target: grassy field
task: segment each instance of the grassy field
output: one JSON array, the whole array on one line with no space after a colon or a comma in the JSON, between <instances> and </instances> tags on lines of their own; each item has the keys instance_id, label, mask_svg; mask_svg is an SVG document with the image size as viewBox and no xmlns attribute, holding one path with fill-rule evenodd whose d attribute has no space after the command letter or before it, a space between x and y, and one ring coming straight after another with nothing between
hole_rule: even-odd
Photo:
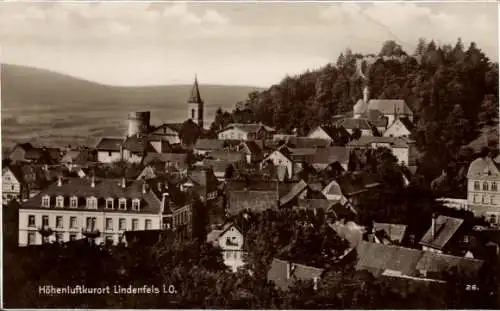
<instances>
[{"instance_id":1,"label":"grassy field","mask_svg":"<svg viewBox=\"0 0 500 311\"><path fill-rule=\"evenodd\" d=\"M2 65L1 79L2 145L8 148L17 142L30 141L48 145L93 144L102 136L122 136L126 130L127 112L149 110L152 116L151 124L157 124L168 122L183 122L187 116L186 102L192 85L177 85L134 87L119 87L103 85L46 70L14 65ZM201 80L200 91L205 102L205 127L209 126L218 107L232 110L237 102L245 100L249 92L259 89L255 87L220 85L203 85Z\"/></svg>"}]
</instances>

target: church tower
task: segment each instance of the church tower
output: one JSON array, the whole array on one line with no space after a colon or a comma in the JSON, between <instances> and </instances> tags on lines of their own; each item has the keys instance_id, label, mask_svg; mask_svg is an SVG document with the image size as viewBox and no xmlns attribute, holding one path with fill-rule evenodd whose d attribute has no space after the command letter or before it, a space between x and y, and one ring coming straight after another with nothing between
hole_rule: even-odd
<instances>
[{"instance_id":1,"label":"church tower","mask_svg":"<svg viewBox=\"0 0 500 311\"><path fill-rule=\"evenodd\" d=\"M188 119L192 119L195 124L196 122L201 129L204 125L204 103L201 98L198 83L196 75L195 80L188 101Z\"/></svg>"}]
</instances>

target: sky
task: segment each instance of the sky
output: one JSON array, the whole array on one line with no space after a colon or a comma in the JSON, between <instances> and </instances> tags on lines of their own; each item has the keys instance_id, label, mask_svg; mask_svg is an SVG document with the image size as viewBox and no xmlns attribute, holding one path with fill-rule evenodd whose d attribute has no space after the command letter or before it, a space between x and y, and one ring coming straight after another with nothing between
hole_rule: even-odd
<instances>
[{"instance_id":1,"label":"sky","mask_svg":"<svg viewBox=\"0 0 500 311\"><path fill-rule=\"evenodd\" d=\"M498 60L498 9L496 3L461 2L419 3L411 2L357 3L337 2L265 3L257 1L252 3L150 2L88 2L84 3L66 2L25 3L17 1L0 3L0 62L43 68L110 85L152 85L192 83L195 73L201 84L247 85L267 87L278 82L284 77L320 67L336 60L339 54L347 48L359 53L378 53L385 40L396 40L409 54L414 51L418 38L432 39L441 44L454 44L460 36L467 47L472 40L492 59Z\"/></svg>"}]
</instances>

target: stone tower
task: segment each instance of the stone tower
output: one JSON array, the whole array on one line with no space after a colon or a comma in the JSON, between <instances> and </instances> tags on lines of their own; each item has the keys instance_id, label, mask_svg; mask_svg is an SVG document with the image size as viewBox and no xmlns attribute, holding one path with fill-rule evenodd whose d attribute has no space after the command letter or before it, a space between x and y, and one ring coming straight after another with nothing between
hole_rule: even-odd
<instances>
[{"instance_id":1,"label":"stone tower","mask_svg":"<svg viewBox=\"0 0 500 311\"><path fill-rule=\"evenodd\" d=\"M195 80L188 101L188 119L192 119L196 123L197 123L200 128L203 128L204 124L204 103L201 98L198 83L196 75Z\"/></svg>"},{"instance_id":2,"label":"stone tower","mask_svg":"<svg viewBox=\"0 0 500 311\"><path fill-rule=\"evenodd\" d=\"M150 112L148 111L144 111L142 112L132 112L128 114L128 128L127 135L128 137L145 134L148 132L150 125Z\"/></svg>"}]
</instances>

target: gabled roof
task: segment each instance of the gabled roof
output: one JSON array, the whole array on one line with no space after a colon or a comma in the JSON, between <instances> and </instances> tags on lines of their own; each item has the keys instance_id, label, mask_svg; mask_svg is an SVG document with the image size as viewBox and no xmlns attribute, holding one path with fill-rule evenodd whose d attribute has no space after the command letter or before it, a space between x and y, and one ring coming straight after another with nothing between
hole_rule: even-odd
<instances>
[{"instance_id":1,"label":"gabled roof","mask_svg":"<svg viewBox=\"0 0 500 311\"><path fill-rule=\"evenodd\" d=\"M375 222L373 225L376 232L380 231L380 230L384 232L386 236L388 236L391 241L394 242L400 243L403 241L407 226L405 225L400 224L380 223Z\"/></svg>"},{"instance_id":2,"label":"gabled roof","mask_svg":"<svg viewBox=\"0 0 500 311\"><path fill-rule=\"evenodd\" d=\"M413 131L415 128L415 126L413 122L407 117L402 117L398 119L400 120L399 121L405 126L408 131L413 132Z\"/></svg>"},{"instance_id":3,"label":"gabled roof","mask_svg":"<svg viewBox=\"0 0 500 311\"><path fill-rule=\"evenodd\" d=\"M207 156L209 158L225 161L231 162L233 163L245 160L245 154L242 152L236 151L232 151L216 150L218 151L209 152Z\"/></svg>"},{"instance_id":4,"label":"gabled roof","mask_svg":"<svg viewBox=\"0 0 500 311\"><path fill-rule=\"evenodd\" d=\"M185 153L152 153L152 152L147 154L143 160L144 165L148 165L152 162L157 162L155 161L166 163L175 163L182 166L188 164L186 164L187 154Z\"/></svg>"},{"instance_id":5,"label":"gabled roof","mask_svg":"<svg viewBox=\"0 0 500 311\"><path fill-rule=\"evenodd\" d=\"M378 128L379 127L387 127L388 123L388 118L384 116L385 115L378 110L368 110L363 114L363 118L365 118L372 124Z\"/></svg>"},{"instance_id":6,"label":"gabled roof","mask_svg":"<svg viewBox=\"0 0 500 311\"><path fill-rule=\"evenodd\" d=\"M278 200L279 200L278 193L274 190L254 191L256 190L244 190L240 191L229 191L229 213L234 216L244 210L250 210L254 212L261 212L268 209L272 209L277 208Z\"/></svg>"},{"instance_id":7,"label":"gabled roof","mask_svg":"<svg viewBox=\"0 0 500 311\"><path fill-rule=\"evenodd\" d=\"M336 123L337 126L341 126L346 129L350 129L352 130L358 128L356 129L365 130L370 130L374 131L376 130L375 125L371 123L368 119L360 118L345 118L338 120Z\"/></svg>"},{"instance_id":8,"label":"gabled roof","mask_svg":"<svg viewBox=\"0 0 500 311\"><path fill-rule=\"evenodd\" d=\"M59 148L50 148L43 147L39 148L32 148L27 150L25 154L25 159L30 160L38 160L45 157L45 159L57 162L58 161L60 160L61 156L61 152Z\"/></svg>"},{"instance_id":9,"label":"gabled roof","mask_svg":"<svg viewBox=\"0 0 500 311\"><path fill-rule=\"evenodd\" d=\"M161 135L167 129L169 129L173 131L174 132L179 133L182 127L182 123L164 123L154 128L149 132L152 134L156 134Z\"/></svg>"},{"instance_id":10,"label":"gabled roof","mask_svg":"<svg viewBox=\"0 0 500 311\"><path fill-rule=\"evenodd\" d=\"M233 129L239 129L244 132L251 133L255 133L261 129L263 129L268 132L273 132L277 131L273 128L265 125L261 123L253 123L249 124L245 123L232 123L227 126L227 127L220 131L221 132L228 131L226 130Z\"/></svg>"},{"instance_id":11,"label":"gabled roof","mask_svg":"<svg viewBox=\"0 0 500 311\"><path fill-rule=\"evenodd\" d=\"M222 233L222 230L219 230L215 229L211 231L207 234L207 237L206 242L209 243L216 244L218 240Z\"/></svg>"},{"instance_id":12,"label":"gabled roof","mask_svg":"<svg viewBox=\"0 0 500 311\"><path fill-rule=\"evenodd\" d=\"M464 221L463 219L441 215L435 220L436 226L434 234L432 226L428 230L422 238L420 242L422 245L442 250L446 245L453 237L461 226Z\"/></svg>"},{"instance_id":13,"label":"gabled roof","mask_svg":"<svg viewBox=\"0 0 500 311\"><path fill-rule=\"evenodd\" d=\"M295 280L314 280L315 278L319 278L323 275L324 269L314 267L290 262L276 258L274 258L272 262L269 270L267 275L267 279L274 282L276 286L284 290L285 290L295 282ZM290 269L290 278L287 278L289 267Z\"/></svg>"},{"instance_id":14,"label":"gabled roof","mask_svg":"<svg viewBox=\"0 0 500 311\"><path fill-rule=\"evenodd\" d=\"M225 142L224 140L212 139L200 138L196 141L195 148L195 149L200 150L220 150L224 149Z\"/></svg>"},{"instance_id":15,"label":"gabled roof","mask_svg":"<svg viewBox=\"0 0 500 311\"><path fill-rule=\"evenodd\" d=\"M422 251L413 249L390 245L362 241L357 248L358 257L358 261L356 265L356 270L368 270L376 275L380 275L386 270L396 271L402 274L411 276L417 274L417 265L422 255Z\"/></svg>"},{"instance_id":16,"label":"gabled roof","mask_svg":"<svg viewBox=\"0 0 500 311\"><path fill-rule=\"evenodd\" d=\"M280 198L280 204L281 206L286 204L293 200L305 190L309 187L308 186L306 182L302 180L301 179L298 183L294 184L290 191L284 196Z\"/></svg>"},{"instance_id":17,"label":"gabled roof","mask_svg":"<svg viewBox=\"0 0 500 311\"><path fill-rule=\"evenodd\" d=\"M293 137L288 137L284 140L286 145L290 147L291 148L320 148L329 146L330 142L327 140L319 138L315 138L303 137L291 136Z\"/></svg>"},{"instance_id":18,"label":"gabled roof","mask_svg":"<svg viewBox=\"0 0 500 311\"><path fill-rule=\"evenodd\" d=\"M245 141L241 143L242 149L242 151L246 153L246 154L255 155L260 155L262 152L262 150L258 144L254 141Z\"/></svg>"},{"instance_id":19,"label":"gabled roof","mask_svg":"<svg viewBox=\"0 0 500 311\"><path fill-rule=\"evenodd\" d=\"M122 188L120 179L95 179L95 187L91 187L91 183L88 179L78 178L68 178L63 181L61 186L57 186L57 182L52 184L47 188L41 191L40 193L23 204L21 208L41 208L42 197L48 195L53 198L60 195L68 198L72 196L76 196L80 198L94 197L98 198L98 210L105 208L104 199L111 197L112 198L140 199L142 202L140 211L133 211L140 213L160 213L160 200L152 191L142 192L143 181L132 180L127 182L126 188Z\"/></svg>"},{"instance_id":20,"label":"gabled roof","mask_svg":"<svg viewBox=\"0 0 500 311\"><path fill-rule=\"evenodd\" d=\"M341 125L321 125L314 128L309 132L308 137L314 131L318 129L318 128L322 129L333 141L336 138L344 135L348 135L348 133L345 128Z\"/></svg>"},{"instance_id":21,"label":"gabled roof","mask_svg":"<svg viewBox=\"0 0 500 311\"><path fill-rule=\"evenodd\" d=\"M500 178L500 165L498 164L489 157L480 158L480 157L471 162L468 170L467 177L470 178L486 177L490 176L493 178Z\"/></svg>"},{"instance_id":22,"label":"gabled roof","mask_svg":"<svg viewBox=\"0 0 500 311\"><path fill-rule=\"evenodd\" d=\"M357 140L353 140L346 145L352 147L371 147L371 144L388 144L394 148L408 148L411 142L412 141L404 137L390 137L380 136L382 137L376 136L362 136Z\"/></svg>"},{"instance_id":23,"label":"gabled roof","mask_svg":"<svg viewBox=\"0 0 500 311\"><path fill-rule=\"evenodd\" d=\"M382 114L386 115L403 114L412 115L413 113L404 100L400 99L372 99L368 101L368 105L367 110L379 110Z\"/></svg>"},{"instance_id":24,"label":"gabled roof","mask_svg":"<svg viewBox=\"0 0 500 311\"><path fill-rule=\"evenodd\" d=\"M461 257L431 252L423 252L421 257L416 266L416 269L425 271L428 273L439 273L446 272L452 268L456 268L458 273L470 278L477 278L478 274L485 261L476 259L464 257Z\"/></svg>"},{"instance_id":25,"label":"gabled roof","mask_svg":"<svg viewBox=\"0 0 500 311\"><path fill-rule=\"evenodd\" d=\"M8 169L13 173L15 177L20 183L24 183L31 189L41 189L45 185L47 181L47 177L41 166L27 163L23 163L21 164L11 164L8 166L3 168L3 170Z\"/></svg>"},{"instance_id":26,"label":"gabled roof","mask_svg":"<svg viewBox=\"0 0 500 311\"><path fill-rule=\"evenodd\" d=\"M123 143L123 139L119 138L102 138L98 144L96 145L96 149L100 151L120 151L121 147Z\"/></svg>"},{"instance_id":27,"label":"gabled roof","mask_svg":"<svg viewBox=\"0 0 500 311\"><path fill-rule=\"evenodd\" d=\"M341 164L347 164L349 161L350 151L345 147L329 147L325 148L318 148L314 156L310 158L309 163L312 164L326 164L328 165L337 162Z\"/></svg>"},{"instance_id":28,"label":"gabled roof","mask_svg":"<svg viewBox=\"0 0 500 311\"><path fill-rule=\"evenodd\" d=\"M124 149L128 150L135 153L152 152L156 152L155 150L149 142L147 138L143 137L131 136L132 137L127 137L127 138L124 143Z\"/></svg>"},{"instance_id":29,"label":"gabled roof","mask_svg":"<svg viewBox=\"0 0 500 311\"><path fill-rule=\"evenodd\" d=\"M194 183L196 185L205 188L212 189L216 189L219 183L217 179L211 170L203 168L204 169L195 169L188 172L188 179Z\"/></svg>"},{"instance_id":30,"label":"gabled roof","mask_svg":"<svg viewBox=\"0 0 500 311\"><path fill-rule=\"evenodd\" d=\"M195 79L188 101L188 103L203 103L203 101L201 98L200 92L199 89L197 77L195 77Z\"/></svg>"}]
</instances>

